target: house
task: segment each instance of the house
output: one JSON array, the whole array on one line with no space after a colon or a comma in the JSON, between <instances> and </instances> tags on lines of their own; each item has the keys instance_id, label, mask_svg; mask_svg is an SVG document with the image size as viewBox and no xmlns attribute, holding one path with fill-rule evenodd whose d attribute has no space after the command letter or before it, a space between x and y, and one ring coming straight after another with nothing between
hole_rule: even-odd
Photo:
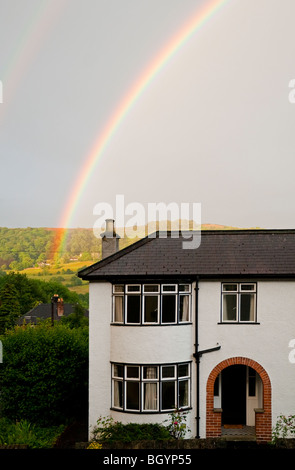
<instances>
[{"instance_id":1,"label":"house","mask_svg":"<svg viewBox=\"0 0 295 470\"><path fill-rule=\"evenodd\" d=\"M271 441L272 428L281 414L295 414L295 364L290 359L290 344L295 336L295 230L214 230L201 232L201 245L195 250L183 249L181 233L157 234L153 237L147 237L120 251L116 251L118 243L116 236L108 238L108 256L80 272L79 277L89 281L90 308L89 364L89 434L100 416L111 416L120 422L164 422L175 407L188 411L187 424L191 431L186 437L208 438L220 437L227 428L241 427L254 432L254 437L258 442ZM110 245L114 247L110 255Z\"/></svg>"},{"instance_id":2,"label":"house","mask_svg":"<svg viewBox=\"0 0 295 470\"><path fill-rule=\"evenodd\" d=\"M66 317L71 314L75 312L75 305L67 303L64 303L61 298L60 301L56 302L53 306L52 303L41 303L36 306L24 315L18 318L17 323L18 325L22 325L25 323L37 324L38 320L52 319L52 313L53 315L53 321L58 320L63 317ZM89 313L87 309L84 315L88 317Z\"/></svg>"}]
</instances>

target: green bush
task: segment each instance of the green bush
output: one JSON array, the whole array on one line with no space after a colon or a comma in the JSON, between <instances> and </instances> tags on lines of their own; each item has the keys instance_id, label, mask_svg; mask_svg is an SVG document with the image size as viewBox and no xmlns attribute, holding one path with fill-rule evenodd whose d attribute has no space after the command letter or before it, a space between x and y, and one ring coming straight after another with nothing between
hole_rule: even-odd
<instances>
[{"instance_id":1,"label":"green bush","mask_svg":"<svg viewBox=\"0 0 295 470\"><path fill-rule=\"evenodd\" d=\"M96 428L93 431L93 442L113 442L118 441L125 442L129 442L141 440L166 440L171 438L170 434L166 427L160 424L154 423L141 424L133 423L123 424L117 421L115 422L112 417L106 418L100 418L98 419Z\"/></svg>"},{"instance_id":2,"label":"green bush","mask_svg":"<svg viewBox=\"0 0 295 470\"><path fill-rule=\"evenodd\" d=\"M275 443L279 441L279 439L294 438L295 436L295 415L291 415L287 416L283 415L280 415L277 419L275 426L273 429L272 436L272 442Z\"/></svg>"},{"instance_id":3,"label":"green bush","mask_svg":"<svg viewBox=\"0 0 295 470\"><path fill-rule=\"evenodd\" d=\"M56 323L53 327L44 322L34 327L28 326L17 327L12 330L8 330L1 338L3 345L3 362L0 368L1 416L14 420L25 420L42 425L65 423L67 421L81 416L86 412L88 404L88 328L69 328L68 326Z\"/></svg>"}]
</instances>

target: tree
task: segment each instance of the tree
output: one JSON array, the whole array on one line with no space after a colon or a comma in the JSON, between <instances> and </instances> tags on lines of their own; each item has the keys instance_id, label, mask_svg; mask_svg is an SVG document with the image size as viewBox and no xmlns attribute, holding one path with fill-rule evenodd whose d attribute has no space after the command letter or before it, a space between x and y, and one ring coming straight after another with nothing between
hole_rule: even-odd
<instances>
[{"instance_id":1,"label":"tree","mask_svg":"<svg viewBox=\"0 0 295 470\"><path fill-rule=\"evenodd\" d=\"M15 320L19 317L20 313L20 307L18 299L18 294L16 289L13 284L7 284L9 283L3 285L0 292L0 333L2 334L7 328L11 328L15 324Z\"/></svg>"},{"instance_id":2,"label":"tree","mask_svg":"<svg viewBox=\"0 0 295 470\"><path fill-rule=\"evenodd\" d=\"M52 295L57 294L64 299L64 302L76 304L76 303L85 305L87 308L86 304L76 292L72 292L65 286L59 282L52 280L48 282L37 279L29 279L26 274L16 273L12 272L2 277L0 275L0 292L2 287L7 284L12 285L15 289L15 295L20 307L20 315L24 315L36 305L36 303L50 303Z\"/></svg>"},{"instance_id":3,"label":"tree","mask_svg":"<svg viewBox=\"0 0 295 470\"><path fill-rule=\"evenodd\" d=\"M85 311L87 310L80 305L81 304L76 304L74 308L74 312L65 317L61 317L60 321L64 324L68 325L70 329L71 328L77 328L81 327L88 326L89 322L88 318L85 315Z\"/></svg>"}]
</instances>

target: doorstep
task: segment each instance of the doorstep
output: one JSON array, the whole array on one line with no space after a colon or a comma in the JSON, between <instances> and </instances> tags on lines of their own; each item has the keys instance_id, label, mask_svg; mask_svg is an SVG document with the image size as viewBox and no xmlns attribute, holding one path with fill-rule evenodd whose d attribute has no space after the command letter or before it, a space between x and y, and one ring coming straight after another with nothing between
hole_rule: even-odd
<instances>
[{"instance_id":1,"label":"doorstep","mask_svg":"<svg viewBox=\"0 0 295 470\"><path fill-rule=\"evenodd\" d=\"M221 438L228 440L250 441L256 441L256 439L255 426L237 425L227 425L221 427Z\"/></svg>"}]
</instances>

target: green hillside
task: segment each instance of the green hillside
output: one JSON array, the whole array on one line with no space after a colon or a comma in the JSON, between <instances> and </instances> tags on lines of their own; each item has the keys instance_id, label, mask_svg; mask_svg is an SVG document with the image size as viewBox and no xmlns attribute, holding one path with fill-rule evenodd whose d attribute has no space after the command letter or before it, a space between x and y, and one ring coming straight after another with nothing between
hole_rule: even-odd
<instances>
[{"instance_id":1,"label":"green hillside","mask_svg":"<svg viewBox=\"0 0 295 470\"><path fill-rule=\"evenodd\" d=\"M67 264L72 264L74 271L81 266L73 266L75 262L81 262L88 265L92 262L97 261L101 258L101 239L99 235L95 236L92 229L85 228L67 229L45 228L10 228L0 227L0 270L8 270L21 271L30 268L38 268L44 271L55 266L59 269L70 269ZM136 229L137 238L127 238L119 227L118 232L121 237L120 242L120 249L151 233L163 227L163 222L157 222ZM206 224L202 226L202 230L219 229L230 229L233 228L220 225ZM65 233L65 243L62 250L56 253L58 236L63 237ZM172 222L168 221L164 226L164 229L170 230L180 226L178 221ZM193 227L190 221L188 226Z\"/></svg>"}]
</instances>

